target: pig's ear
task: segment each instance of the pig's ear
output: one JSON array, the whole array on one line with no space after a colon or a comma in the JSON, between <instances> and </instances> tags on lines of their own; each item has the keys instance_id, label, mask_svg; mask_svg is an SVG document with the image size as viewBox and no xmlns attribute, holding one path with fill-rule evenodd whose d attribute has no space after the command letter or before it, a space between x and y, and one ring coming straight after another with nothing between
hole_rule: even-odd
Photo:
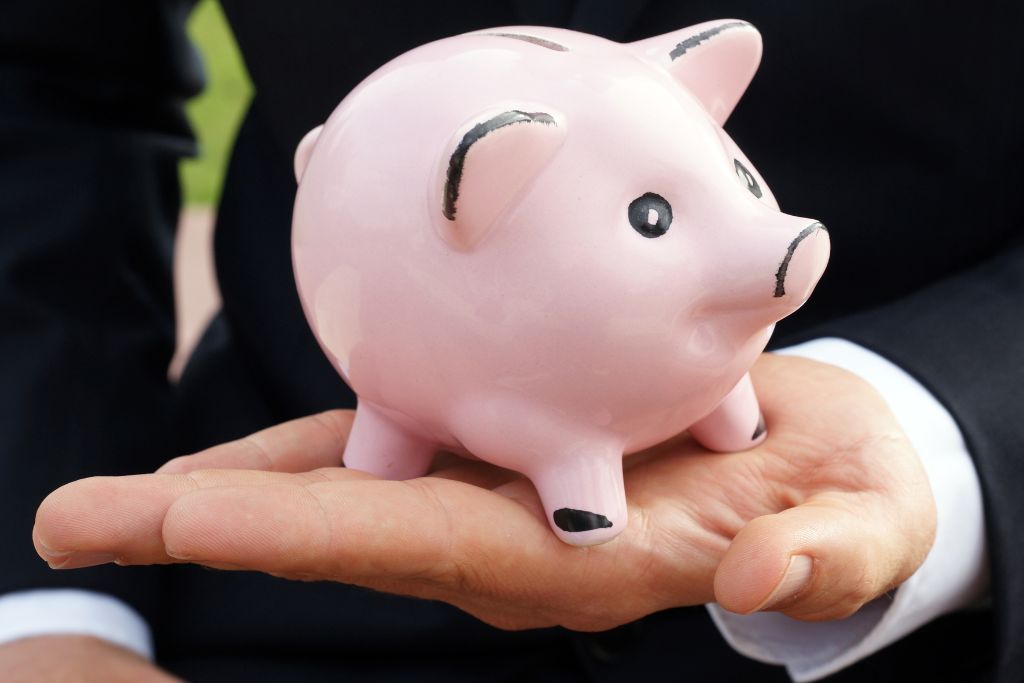
<instances>
[{"instance_id":1,"label":"pig's ear","mask_svg":"<svg viewBox=\"0 0 1024 683\"><path fill-rule=\"evenodd\" d=\"M662 65L693 94L720 125L724 123L751 81L761 59L762 43L760 34L750 23L738 20L715 20L630 44L646 58Z\"/></svg>"},{"instance_id":2,"label":"pig's ear","mask_svg":"<svg viewBox=\"0 0 1024 683\"><path fill-rule=\"evenodd\" d=\"M302 177L308 164L310 157L324 126L321 125L314 128L305 134L297 147L294 158L294 170L297 183L301 181Z\"/></svg>"},{"instance_id":3,"label":"pig's ear","mask_svg":"<svg viewBox=\"0 0 1024 683\"><path fill-rule=\"evenodd\" d=\"M441 191L437 206L443 217L439 222L442 236L452 247L462 250L470 249L486 234L499 215L533 179L560 147L566 135L565 120L560 114L546 107L524 107L488 111L472 119L455 132L445 151L437 185Z\"/></svg>"}]
</instances>

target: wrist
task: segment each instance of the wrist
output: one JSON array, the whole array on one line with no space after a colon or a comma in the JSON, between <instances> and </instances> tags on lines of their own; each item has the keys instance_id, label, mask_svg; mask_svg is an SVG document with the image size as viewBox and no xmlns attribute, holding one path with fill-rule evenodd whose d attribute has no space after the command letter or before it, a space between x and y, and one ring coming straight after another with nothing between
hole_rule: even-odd
<instances>
[{"instance_id":1,"label":"wrist","mask_svg":"<svg viewBox=\"0 0 1024 683\"><path fill-rule=\"evenodd\" d=\"M153 650L149 628L140 615L125 603L109 595L78 589L41 589L11 593L0 596L0 644L37 636L80 636L97 638L135 653L144 658L152 658Z\"/></svg>"}]
</instances>

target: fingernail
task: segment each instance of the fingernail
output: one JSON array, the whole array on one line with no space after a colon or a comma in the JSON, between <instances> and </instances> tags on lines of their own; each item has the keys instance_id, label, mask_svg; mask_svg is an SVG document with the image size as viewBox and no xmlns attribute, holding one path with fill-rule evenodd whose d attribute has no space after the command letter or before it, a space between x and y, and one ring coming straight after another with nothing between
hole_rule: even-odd
<instances>
[{"instance_id":1,"label":"fingernail","mask_svg":"<svg viewBox=\"0 0 1024 683\"><path fill-rule=\"evenodd\" d=\"M56 565L60 565L72 555L74 551L58 551L51 548L36 537L35 542L37 547L37 551L40 555L52 568Z\"/></svg>"},{"instance_id":2,"label":"fingernail","mask_svg":"<svg viewBox=\"0 0 1024 683\"><path fill-rule=\"evenodd\" d=\"M103 564L112 563L116 559L114 555L109 553L95 552L86 552L50 553L48 551L46 561L52 569L74 569L94 566Z\"/></svg>"},{"instance_id":3,"label":"fingernail","mask_svg":"<svg viewBox=\"0 0 1024 683\"><path fill-rule=\"evenodd\" d=\"M60 559L69 556L73 551L58 551L51 548L44 543L37 537L34 540L40 552L49 558Z\"/></svg>"},{"instance_id":4,"label":"fingernail","mask_svg":"<svg viewBox=\"0 0 1024 683\"><path fill-rule=\"evenodd\" d=\"M185 561L189 561L193 558L186 553L169 548L165 548L165 553L170 557L177 560Z\"/></svg>"},{"instance_id":5,"label":"fingernail","mask_svg":"<svg viewBox=\"0 0 1024 683\"><path fill-rule=\"evenodd\" d=\"M813 572L813 558L805 555L796 555L791 557L788 567L782 579L764 602L755 611L769 610L794 598L810 584Z\"/></svg>"}]
</instances>

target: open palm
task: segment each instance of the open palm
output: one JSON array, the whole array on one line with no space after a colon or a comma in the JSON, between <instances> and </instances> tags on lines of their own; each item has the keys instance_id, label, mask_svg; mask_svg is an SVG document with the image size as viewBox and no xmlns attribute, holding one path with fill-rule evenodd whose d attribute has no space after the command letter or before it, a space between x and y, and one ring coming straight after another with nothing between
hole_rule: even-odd
<instances>
[{"instance_id":1,"label":"open palm","mask_svg":"<svg viewBox=\"0 0 1024 683\"><path fill-rule=\"evenodd\" d=\"M707 452L685 435L625 460L629 523L621 535L607 544L583 548L565 545L552 534L532 484L518 475L480 462L441 457L430 476L407 481L387 481L337 466L352 419L350 411L333 411L286 423L237 441L171 461L155 474L84 479L56 490L40 506L33 535L39 554L57 569L115 561L120 564L191 562L227 569L251 569L295 579L331 580L448 602L496 626L510 629L560 625L579 630L603 630L665 608L716 601L736 613L775 608L800 619L841 618L906 579L923 561L934 538L935 510L925 472L884 401L870 386L843 370L814 361L763 355L752 372L769 430L768 440L751 451L725 455Z\"/></svg>"}]
</instances>

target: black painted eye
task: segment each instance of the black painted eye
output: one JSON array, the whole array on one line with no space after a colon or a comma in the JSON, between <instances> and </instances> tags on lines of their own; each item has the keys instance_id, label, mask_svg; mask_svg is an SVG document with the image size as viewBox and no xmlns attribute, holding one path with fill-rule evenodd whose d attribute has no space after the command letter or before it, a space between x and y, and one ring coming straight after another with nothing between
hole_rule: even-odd
<instances>
[{"instance_id":1,"label":"black painted eye","mask_svg":"<svg viewBox=\"0 0 1024 683\"><path fill-rule=\"evenodd\" d=\"M672 210L670 204L660 195L648 192L633 200L628 206L628 218L631 225L638 233L648 238L655 238L664 235L668 230L672 221Z\"/></svg>"},{"instance_id":2,"label":"black painted eye","mask_svg":"<svg viewBox=\"0 0 1024 683\"><path fill-rule=\"evenodd\" d=\"M763 192L753 175L738 159L734 159L735 169L737 174L740 178L746 184L747 188L755 197L760 198L763 196Z\"/></svg>"}]
</instances>

